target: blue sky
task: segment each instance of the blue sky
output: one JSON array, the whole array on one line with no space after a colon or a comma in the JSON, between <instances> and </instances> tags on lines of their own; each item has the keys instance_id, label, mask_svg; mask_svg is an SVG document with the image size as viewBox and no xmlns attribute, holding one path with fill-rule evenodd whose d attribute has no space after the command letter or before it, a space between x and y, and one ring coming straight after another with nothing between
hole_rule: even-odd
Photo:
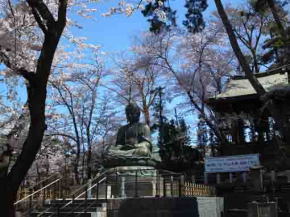
<instances>
[{"instance_id":1,"label":"blue sky","mask_svg":"<svg viewBox=\"0 0 290 217\"><path fill-rule=\"evenodd\" d=\"M99 45L101 45L103 51L105 51L111 54L127 50L131 45L132 39L142 32L149 30L149 25L145 17L144 18L139 10L128 17L124 14L115 15L108 17L104 17L100 15L106 12L112 7L116 6L118 0L104 0L97 4L97 12L95 17L95 21L78 17L74 18L82 25L83 29L74 29L73 33L78 37L83 36L87 38L87 42ZM184 15L186 11L184 7L185 0L172 0L171 7L177 10L177 20L180 26L184 19ZM185 116L186 122L193 127L194 131L196 117L191 113ZM207 9L204 13L205 17L210 15L212 11L216 10L215 5L213 0L208 0L209 7ZM233 2L229 0L224 0L223 2L224 4L231 3L232 5L239 4L242 0L236 0ZM110 65L110 57L106 62ZM175 106L171 104L169 107L173 108Z\"/></svg>"},{"instance_id":2,"label":"blue sky","mask_svg":"<svg viewBox=\"0 0 290 217\"><path fill-rule=\"evenodd\" d=\"M140 33L149 29L149 24L143 16L140 11L137 11L132 15L128 17L123 14L106 17L101 16L101 14L108 11L112 7L116 6L118 1L114 0L104 0L97 4L97 12L95 17L95 21L78 17L74 18L84 27L81 29L74 29L73 33L78 36L84 36L88 38L88 42L101 45L103 50L109 52L115 52L128 49L130 46L132 38ZM171 6L177 10L178 22L181 23L184 18L185 10L184 6L185 0L172 0ZM209 6L205 13L205 17L206 16L216 9L213 0L208 0ZM228 0L222 2L227 3L232 2L229 0ZM234 3L240 2L240 0L236 0Z\"/></svg>"}]
</instances>

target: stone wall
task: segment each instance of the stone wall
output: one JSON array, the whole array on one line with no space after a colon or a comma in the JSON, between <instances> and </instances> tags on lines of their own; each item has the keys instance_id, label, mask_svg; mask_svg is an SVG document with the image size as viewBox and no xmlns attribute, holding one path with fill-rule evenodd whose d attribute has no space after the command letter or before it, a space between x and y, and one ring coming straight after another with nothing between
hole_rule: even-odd
<instances>
[{"instance_id":1,"label":"stone wall","mask_svg":"<svg viewBox=\"0 0 290 217\"><path fill-rule=\"evenodd\" d=\"M192 197L172 198L168 198L139 198L119 199L115 199L109 200L107 208L107 217L168 217L222 217L223 207L223 198L211 197Z\"/></svg>"}]
</instances>

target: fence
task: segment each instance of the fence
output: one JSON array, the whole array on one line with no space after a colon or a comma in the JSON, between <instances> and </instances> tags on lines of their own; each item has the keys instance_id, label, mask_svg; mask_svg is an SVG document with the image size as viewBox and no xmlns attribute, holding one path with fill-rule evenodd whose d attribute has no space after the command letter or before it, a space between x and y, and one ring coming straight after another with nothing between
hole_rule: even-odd
<instances>
[{"instance_id":1,"label":"fence","mask_svg":"<svg viewBox=\"0 0 290 217\"><path fill-rule=\"evenodd\" d=\"M215 196L216 194L216 192L215 187L201 184L197 184L189 182L185 182L184 184L184 188L183 195L186 196Z\"/></svg>"},{"instance_id":2,"label":"fence","mask_svg":"<svg viewBox=\"0 0 290 217\"><path fill-rule=\"evenodd\" d=\"M123 173L119 171L106 171L103 173L98 175L93 179L73 192L69 194L69 198L64 192L64 185L62 184L63 178L58 178L51 182L47 185L32 193L17 202L16 205L20 204L28 206L30 211L33 208L32 203L41 205L45 204L45 200L50 199L50 200L58 198L63 203L58 203L56 207L50 207L38 216L42 216L46 213L51 213L51 216L57 216L62 212L68 212L72 213L76 211L81 211L86 213L90 208L96 204L93 200L97 200L100 202L105 202L109 199L114 198L152 197L174 197L215 196L215 188L211 186L185 181L184 175L163 170L148 169L146 170L132 170L127 173ZM28 194L24 190L24 194Z\"/></svg>"}]
</instances>

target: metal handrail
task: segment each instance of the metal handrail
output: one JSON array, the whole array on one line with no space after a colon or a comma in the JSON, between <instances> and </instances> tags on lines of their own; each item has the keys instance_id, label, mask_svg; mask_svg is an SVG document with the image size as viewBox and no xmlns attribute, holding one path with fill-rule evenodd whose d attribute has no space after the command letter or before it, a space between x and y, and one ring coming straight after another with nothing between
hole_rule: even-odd
<instances>
[{"instance_id":1,"label":"metal handrail","mask_svg":"<svg viewBox=\"0 0 290 217\"><path fill-rule=\"evenodd\" d=\"M97 192L96 200L104 198L102 197L100 198L98 193L99 185L102 185L105 181L105 200L108 200L107 189L108 179L106 174L115 171L108 171L108 170L98 175L89 182L80 187L71 194L72 198L69 198L69 201L63 199L64 203L60 204L55 204L58 206L52 206L36 216L42 216L49 213L49 216L52 217L58 216L60 212L64 212L73 213L85 204L84 208L81 210L86 213L91 206L88 202L88 194L91 190L96 188ZM158 178L157 182L158 188L158 194L156 191L155 196L172 197L191 196L193 191L192 190L195 186L188 185L188 182L186 182L183 174L179 173L175 173L170 171L164 170L159 170L158 175L153 177ZM138 187L139 183L142 183L142 180L139 180L138 176L138 172L142 170L132 170L133 173L127 176L135 176L135 191L135 196L138 197ZM78 203L74 203L75 200L80 198L85 200L78 200ZM75 206L68 206L72 204L75 204ZM119 173L116 169L116 175ZM52 209L57 208L57 211ZM162 179L158 180L160 176ZM196 192L200 195L202 193ZM147 170L153 170L151 169L144 169ZM85 195L85 197L82 196Z\"/></svg>"},{"instance_id":2,"label":"metal handrail","mask_svg":"<svg viewBox=\"0 0 290 217\"><path fill-rule=\"evenodd\" d=\"M59 177L59 174L54 174L42 180L30 187L27 187L27 189L33 190L31 189L36 189L37 186L41 186L42 184L48 180L49 180L53 177L57 177L55 178ZM18 198L20 199L16 201L16 203L21 200L25 198ZM22 187L18 190L21 192Z\"/></svg>"},{"instance_id":3,"label":"metal handrail","mask_svg":"<svg viewBox=\"0 0 290 217\"><path fill-rule=\"evenodd\" d=\"M92 189L96 186L100 184L105 180L108 178L106 177L105 177L93 185L89 188L87 189L75 198L76 199L77 199L84 194L86 194L86 197L83 203L80 203L79 206L75 207L74 208L71 212L73 212L83 205L84 204L86 203L88 198L87 199L87 195L88 191ZM71 205L69 204L73 203L73 201L69 201L71 202L66 204L67 205ZM60 208L62 209L66 207L67 206L63 206L63 207ZM91 206L87 207L86 208L86 209L90 207ZM81 214L77 215L78 216ZM97 197L96 199L98 199ZM86 213L86 210L85 211Z\"/></svg>"},{"instance_id":4,"label":"metal handrail","mask_svg":"<svg viewBox=\"0 0 290 217\"><path fill-rule=\"evenodd\" d=\"M69 205L73 203L74 200L79 198L83 195L88 193L87 192L95 187L100 184L108 178L106 176L104 177L96 183L94 184L89 188L86 187L90 184L90 183L87 183L75 191L76 192L83 188L85 188L85 190L75 197L71 198L73 199L71 200L60 208L59 210L63 209ZM162 170L162 172L164 172L169 178L169 175L173 176L172 175L178 176L182 175L180 173L176 173L166 170ZM95 179L91 181L91 183L101 177L105 175L108 171L105 171L105 172L97 176L96 177ZM83 203L79 204L79 206L73 208L72 212L83 205L83 204L87 202L85 200ZM153 169L144 169L148 171L151 170ZM54 214L49 217L51 217L55 215L55 212ZM140 170L135 170L138 171ZM96 199L98 199L97 197Z\"/></svg>"},{"instance_id":5,"label":"metal handrail","mask_svg":"<svg viewBox=\"0 0 290 217\"><path fill-rule=\"evenodd\" d=\"M66 207L72 203L74 199L78 199L79 198L89 190L90 190L99 184L104 180L107 178L105 177L98 182L92 186L88 189L84 189L86 190L80 193L80 194L75 197L73 195L74 195L74 193L72 194L73 197L72 198L69 202L62 206L60 209L62 209ZM104 174L101 174L91 181L92 182L96 180L106 174L106 172L102 173ZM83 188L88 186L91 183L86 183L86 184L82 186L82 187L77 190L79 190Z\"/></svg>"},{"instance_id":6,"label":"metal handrail","mask_svg":"<svg viewBox=\"0 0 290 217\"><path fill-rule=\"evenodd\" d=\"M68 202L59 208L57 209L60 210L61 210L73 203L74 200L79 198L90 190L95 187L99 184L105 180L107 179L105 178L107 177L102 177L107 173L107 171L106 171L98 175L89 183L87 183L82 186L76 190L71 194L72 199ZM50 208L48 208L38 215L36 216L40 217L41 216L50 210ZM103 178L96 183L91 186L89 187L91 188L87 188L88 186L89 185L101 177ZM52 217L56 215L58 213L53 213L48 217ZM77 193L84 188L84 191L81 191L76 197L75 194ZM73 212L75 210L74 208ZM80 205L82 205L81 203Z\"/></svg>"},{"instance_id":7,"label":"metal handrail","mask_svg":"<svg viewBox=\"0 0 290 217\"><path fill-rule=\"evenodd\" d=\"M37 186L50 179L55 176L58 177L59 177L59 174L54 174L50 176L49 177L44 179L45 180L42 180L31 187L32 189L36 188L34 187Z\"/></svg>"},{"instance_id":8,"label":"metal handrail","mask_svg":"<svg viewBox=\"0 0 290 217\"><path fill-rule=\"evenodd\" d=\"M35 191L31 194L26 196L26 197L23 198L14 203L14 205L16 205L23 201L24 201L29 198L38 193L39 192L40 192L45 189L54 184L62 179L63 178L57 178L59 179L55 180L52 182L48 184L42 188Z\"/></svg>"}]
</instances>

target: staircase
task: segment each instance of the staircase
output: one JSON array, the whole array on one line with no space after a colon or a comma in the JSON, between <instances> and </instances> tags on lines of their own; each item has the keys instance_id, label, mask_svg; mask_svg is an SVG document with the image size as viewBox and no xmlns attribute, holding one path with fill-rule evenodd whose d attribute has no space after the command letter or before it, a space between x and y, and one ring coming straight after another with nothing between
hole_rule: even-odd
<instances>
[{"instance_id":1,"label":"staircase","mask_svg":"<svg viewBox=\"0 0 290 217\"><path fill-rule=\"evenodd\" d=\"M56 177L56 179L36 190L15 203L19 208L23 207L22 212L23 216L32 217L60 217L64 216L69 217L81 216L92 217L106 217L109 212L113 210L114 216L118 216L118 209L114 204L118 201L122 202L126 201L130 198L136 201L140 198L147 199L152 202L160 201L158 198L162 197L162 201L166 204L166 201L172 201L173 204L181 200L185 200L187 196L191 200L196 196L215 196L215 189L210 187L186 182L183 175L159 170L157 177L155 169L146 171L133 168L132 170L126 171L126 176L116 169L112 170L107 170L103 173L98 175L86 184L78 188L72 192L63 192L64 189L72 189L65 181L62 177ZM168 206L166 209L167 216L172 214ZM128 211L135 215L138 211L132 213L130 205ZM180 209L175 211L180 213ZM144 212L149 211L145 208ZM143 206L143 203L138 204ZM154 206L147 206L151 208Z\"/></svg>"},{"instance_id":2,"label":"staircase","mask_svg":"<svg viewBox=\"0 0 290 217\"><path fill-rule=\"evenodd\" d=\"M32 217L85 217L100 216L104 216L104 215L106 211L106 200L92 198L90 199L79 199L72 201L71 199L67 199L61 200L60 199L48 201L47 202L41 209L35 210L29 214Z\"/></svg>"},{"instance_id":3,"label":"staircase","mask_svg":"<svg viewBox=\"0 0 290 217\"><path fill-rule=\"evenodd\" d=\"M57 176L49 179L49 182L45 181L45 185L42 185L38 188L32 188L29 190L30 194L25 196L21 198L15 203L16 209L18 211L24 216L30 217L33 216L45 217L49 216L53 217L68 216L84 216L88 217L93 216L103 216L99 213L104 213L106 206L106 202L105 198L107 197L105 189L106 189L106 177L105 173L101 174L98 174L95 178L84 185L78 188L72 192L65 190L69 187L64 184L65 183L62 177Z\"/></svg>"}]
</instances>

